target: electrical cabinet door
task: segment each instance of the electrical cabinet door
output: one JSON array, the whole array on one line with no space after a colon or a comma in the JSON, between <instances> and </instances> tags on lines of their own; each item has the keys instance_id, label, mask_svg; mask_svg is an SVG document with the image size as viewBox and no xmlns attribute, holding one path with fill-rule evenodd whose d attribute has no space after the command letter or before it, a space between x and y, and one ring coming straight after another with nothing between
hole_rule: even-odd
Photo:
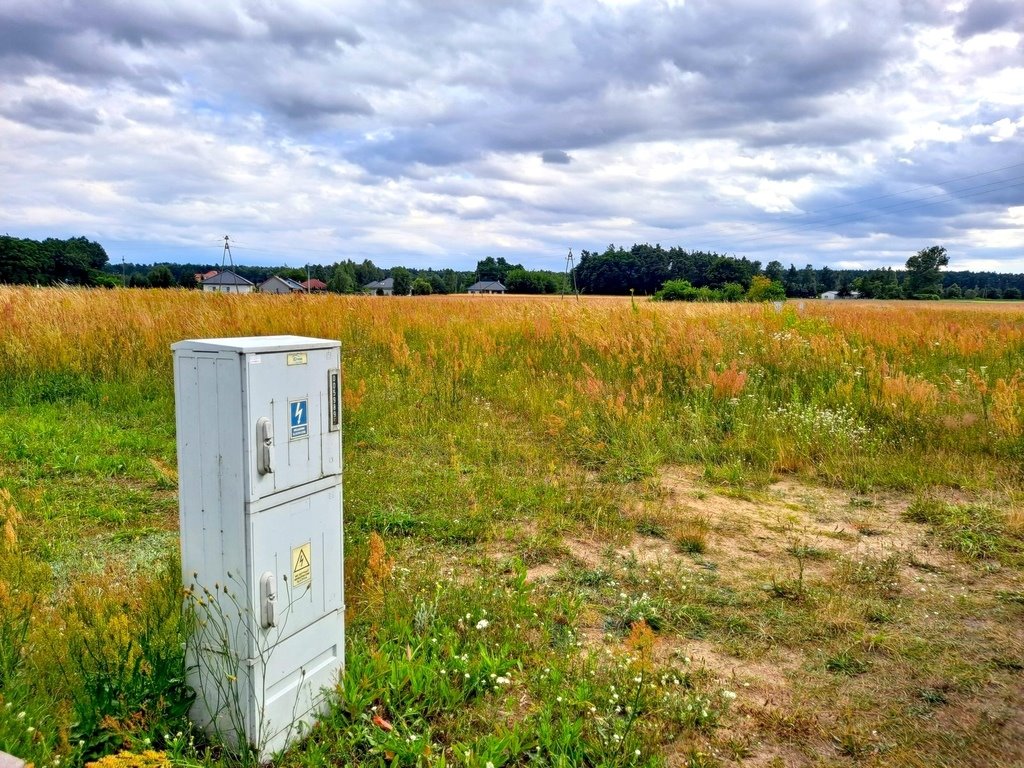
<instances>
[{"instance_id":1,"label":"electrical cabinet door","mask_svg":"<svg viewBox=\"0 0 1024 768\"><path fill-rule=\"evenodd\" d=\"M343 610L343 554L340 492L335 488L304 497L248 516L249 537L251 542L250 583L253 603L258 609L253 611L255 620L260 620L266 598L260 582L265 574L272 573L276 589L275 626L262 628L256 636L262 640L283 638L308 626L327 613Z\"/></svg>"},{"instance_id":2,"label":"electrical cabinet door","mask_svg":"<svg viewBox=\"0 0 1024 768\"><path fill-rule=\"evenodd\" d=\"M247 521L251 546L250 579L254 631L249 633L251 666L256 688L250 733L270 737L269 750L282 746L295 733L287 733L288 726L319 706L323 689L334 685L344 662L343 550L340 488L315 493L248 516ZM275 605L271 613L264 604L272 591ZM263 585L271 579L275 588L268 590Z\"/></svg>"},{"instance_id":3,"label":"electrical cabinet door","mask_svg":"<svg viewBox=\"0 0 1024 768\"><path fill-rule=\"evenodd\" d=\"M245 386L248 409L247 424L249 492L251 502L324 478L340 474L341 468L340 432L330 430L330 375L339 365L338 349L314 349L306 352L251 354L243 356Z\"/></svg>"}]
</instances>

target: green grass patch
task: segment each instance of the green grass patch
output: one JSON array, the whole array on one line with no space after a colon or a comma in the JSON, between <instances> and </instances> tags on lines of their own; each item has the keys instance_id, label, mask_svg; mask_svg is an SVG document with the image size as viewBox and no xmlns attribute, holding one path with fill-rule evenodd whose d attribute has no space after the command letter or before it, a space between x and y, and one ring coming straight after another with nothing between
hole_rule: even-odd
<instances>
[{"instance_id":1,"label":"green grass patch","mask_svg":"<svg viewBox=\"0 0 1024 768\"><path fill-rule=\"evenodd\" d=\"M984 559L989 558L1020 563L1024 542L1018 532L1012 532L1008 529L1004 515L994 508L979 504L953 504L929 498L919 498L912 503L905 514L906 519L931 526L943 546L968 559Z\"/></svg>"}]
</instances>

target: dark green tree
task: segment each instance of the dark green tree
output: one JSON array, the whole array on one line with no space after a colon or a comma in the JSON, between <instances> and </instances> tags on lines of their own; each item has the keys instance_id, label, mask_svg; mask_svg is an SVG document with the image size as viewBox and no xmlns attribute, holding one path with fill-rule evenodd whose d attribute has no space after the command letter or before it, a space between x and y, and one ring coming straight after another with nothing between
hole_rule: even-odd
<instances>
[{"instance_id":1,"label":"dark green tree","mask_svg":"<svg viewBox=\"0 0 1024 768\"><path fill-rule=\"evenodd\" d=\"M418 277L411 282L411 294L415 296L431 295L432 291L431 283L426 278Z\"/></svg>"},{"instance_id":2,"label":"dark green tree","mask_svg":"<svg viewBox=\"0 0 1024 768\"><path fill-rule=\"evenodd\" d=\"M357 292L358 288L353 265L349 262L335 265L327 282L328 290L335 293L345 294Z\"/></svg>"},{"instance_id":3,"label":"dark green tree","mask_svg":"<svg viewBox=\"0 0 1024 768\"><path fill-rule=\"evenodd\" d=\"M102 246L83 237L76 237L64 241L48 237L41 246L50 256L52 275L55 281L86 285L92 284L96 273L102 270L109 258Z\"/></svg>"},{"instance_id":4,"label":"dark green tree","mask_svg":"<svg viewBox=\"0 0 1024 768\"><path fill-rule=\"evenodd\" d=\"M871 271L852 280L851 286L853 290L859 291L862 298L889 299L897 299L902 297L902 292L895 272L890 268Z\"/></svg>"},{"instance_id":5,"label":"dark green tree","mask_svg":"<svg viewBox=\"0 0 1024 768\"><path fill-rule=\"evenodd\" d=\"M6 235L0 238L0 284L22 284L49 283L45 260L37 242Z\"/></svg>"},{"instance_id":6,"label":"dark green tree","mask_svg":"<svg viewBox=\"0 0 1024 768\"><path fill-rule=\"evenodd\" d=\"M921 250L907 260L906 265L907 274L906 285L906 293L908 297L926 297L941 295L942 283L941 268L948 265L949 259L945 248L941 246L933 246Z\"/></svg>"},{"instance_id":7,"label":"dark green tree","mask_svg":"<svg viewBox=\"0 0 1024 768\"><path fill-rule=\"evenodd\" d=\"M787 295L795 297L799 296L803 296L801 289L800 273L792 263L786 272L783 281Z\"/></svg>"},{"instance_id":8,"label":"dark green tree","mask_svg":"<svg viewBox=\"0 0 1024 768\"><path fill-rule=\"evenodd\" d=\"M430 273L428 280L433 294L446 294L450 293L448 285L445 281L442 276L436 273Z\"/></svg>"},{"instance_id":9,"label":"dark green tree","mask_svg":"<svg viewBox=\"0 0 1024 768\"><path fill-rule=\"evenodd\" d=\"M833 270L827 266L821 268L817 280L817 289L815 293L830 291L836 289L836 276Z\"/></svg>"},{"instance_id":10,"label":"dark green tree","mask_svg":"<svg viewBox=\"0 0 1024 768\"><path fill-rule=\"evenodd\" d=\"M822 292L831 288L831 286L826 286L824 282L820 282L817 273L811 264L807 264L800 273L800 296L807 297L816 297ZM830 270L826 267L821 271L825 272Z\"/></svg>"},{"instance_id":11,"label":"dark green tree","mask_svg":"<svg viewBox=\"0 0 1024 768\"><path fill-rule=\"evenodd\" d=\"M504 257L495 258L490 256L477 262L477 279L481 281L499 281L504 283L507 273L514 269L524 269L521 264L512 265L508 263Z\"/></svg>"},{"instance_id":12,"label":"dark green tree","mask_svg":"<svg viewBox=\"0 0 1024 768\"><path fill-rule=\"evenodd\" d=\"M41 242L4 236L0 241L0 282L40 284L66 283L80 285L94 285L109 260L102 246L83 237L71 238L67 240L48 238Z\"/></svg>"},{"instance_id":13,"label":"dark green tree","mask_svg":"<svg viewBox=\"0 0 1024 768\"><path fill-rule=\"evenodd\" d=\"M781 262L774 260L768 263L764 270L764 275L773 281L777 281L782 282L785 273Z\"/></svg>"},{"instance_id":14,"label":"dark green tree","mask_svg":"<svg viewBox=\"0 0 1024 768\"><path fill-rule=\"evenodd\" d=\"M560 284L554 272L536 271L515 268L508 272L503 283L511 293L532 294L552 294L558 292Z\"/></svg>"},{"instance_id":15,"label":"dark green tree","mask_svg":"<svg viewBox=\"0 0 1024 768\"><path fill-rule=\"evenodd\" d=\"M391 276L394 280L393 295L402 296L410 295L412 278L409 270L403 267L397 267L391 270Z\"/></svg>"},{"instance_id":16,"label":"dark green tree","mask_svg":"<svg viewBox=\"0 0 1024 768\"><path fill-rule=\"evenodd\" d=\"M750 285L751 280L759 267L745 259L737 259L729 257L719 257L711 266L707 274L709 284L719 289L728 283L738 283L745 287Z\"/></svg>"},{"instance_id":17,"label":"dark green tree","mask_svg":"<svg viewBox=\"0 0 1024 768\"><path fill-rule=\"evenodd\" d=\"M358 286L361 287L371 282L383 279L385 275L383 270L375 266L371 260L367 259L360 264L354 266L355 277Z\"/></svg>"},{"instance_id":18,"label":"dark green tree","mask_svg":"<svg viewBox=\"0 0 1024 768\"><path fill-rule=\"evenodd\" d=\"M174 278L169 268L165 265L157 265L152 268L147 276L147 280L150 287L157 288L170 288L174 283Z\"/></svg>"}]
</instances>

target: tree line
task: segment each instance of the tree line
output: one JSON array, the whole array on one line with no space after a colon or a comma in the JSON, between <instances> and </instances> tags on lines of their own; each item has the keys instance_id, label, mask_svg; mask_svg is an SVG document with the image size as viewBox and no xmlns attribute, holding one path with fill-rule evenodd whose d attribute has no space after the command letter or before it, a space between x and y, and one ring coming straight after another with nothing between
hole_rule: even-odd
<instances>
[{"instance_id":1,"label":"tree line","mask_svg":"<svg viewBox=\"0 0 1024 768\"><path fill-rule=\"evenodd\" d=\"M95 285L105 282L103 270L108 261L108 255L102 246L83 237L65 239L49 238L39 241L5 235L0 237L0 283L13 284L51 285L58 284Z\"/></svg>"},{"instance_id":2,"label":"tree line","mask_svg":"<svg viewBox=\"0 0 1024 768\"><path fill-rule=\"evenodd\" d=\"M678 247L666 248L645 243L626 248L610 245L602 252L583 251L575 272L577 286L584 293L611 295L654 295L668 283L686 282L696 293L685 292L687 296L699 296L708 300L734 300L750 291L756 277L760 276L781 287L787 297L810 298L835 289L841 297L858 294L865 298L995 298L1018 299L1024 294L1024 274L961 271L945 272L940 270L949 263L945 249L939 245L926 248L908 258L906 269L837 270L827 266L817 268L809 264L799 269L793 262L787 268L776 259L763 266L759 261L705 251L691 251Z\"/></svg>"},{"instance_id":3,"label":"tree line","mask_svg":"<svg viewBox=\"0 0 1024 768\"><path fill-rule=\"evenodd\" d=\"M812 297L833 289L843 295L890 299L919 297L1017 299L1024 295L1024 274L941 270L949 261L940 245L924 249L907 259L907 269L844 270L806 265L801 268L774 260L763 266L761 262L741 257L644 243L627 248L610 245L602 252L583 250L572 275L549 270L529 270L502 257L487 257L477 262L476 270L381 268L368 259L358 262L348 259L328 264L311 264L308 268L235 266L234 272L257 284L275 274L302 282L308 277L319 279L335 293L361 293L367 284L390 276L397 282L396 293L431 294L462 293L476 281L499 281L513 294L554 294L577 289L583 293L605 295L654 295L671 283L669 292L676 297L701 300L738 300L755 294L776 296L780 289L787 297ZM212 263L111 264L104 247L83 237L37 240L0 235L0 283L44 285L67 284L142 287L197 287L196 275L220 268ZM757 276L770 282L754 283Z\"/></svg>"}]
</instances>

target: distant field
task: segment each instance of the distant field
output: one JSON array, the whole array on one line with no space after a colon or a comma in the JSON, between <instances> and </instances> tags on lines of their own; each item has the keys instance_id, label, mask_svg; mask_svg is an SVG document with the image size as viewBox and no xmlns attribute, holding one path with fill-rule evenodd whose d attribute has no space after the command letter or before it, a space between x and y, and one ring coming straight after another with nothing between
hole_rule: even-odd
<instances>
[{"instance_id":1,"label":"distant field","mask_svg":"<svg viewBox=\"0 0 1024 768\"><path fill-rule=\"evenodd\" d=\"M289 333L340 339L343 346L348 671L330 713L305 742L280 757L282 765L814 765L1013 766L1024 758L1024 304L787 301L785 305L659 304L640 299L471 297L214 296L184 291L0 289L0 748L45 765L75 765L123 750L154 750L147 764L229 765L233 760L188 731L181 648L188 635L177 584L177 488L170 344L184 338Z\"/></svg>"}]
</instances>

